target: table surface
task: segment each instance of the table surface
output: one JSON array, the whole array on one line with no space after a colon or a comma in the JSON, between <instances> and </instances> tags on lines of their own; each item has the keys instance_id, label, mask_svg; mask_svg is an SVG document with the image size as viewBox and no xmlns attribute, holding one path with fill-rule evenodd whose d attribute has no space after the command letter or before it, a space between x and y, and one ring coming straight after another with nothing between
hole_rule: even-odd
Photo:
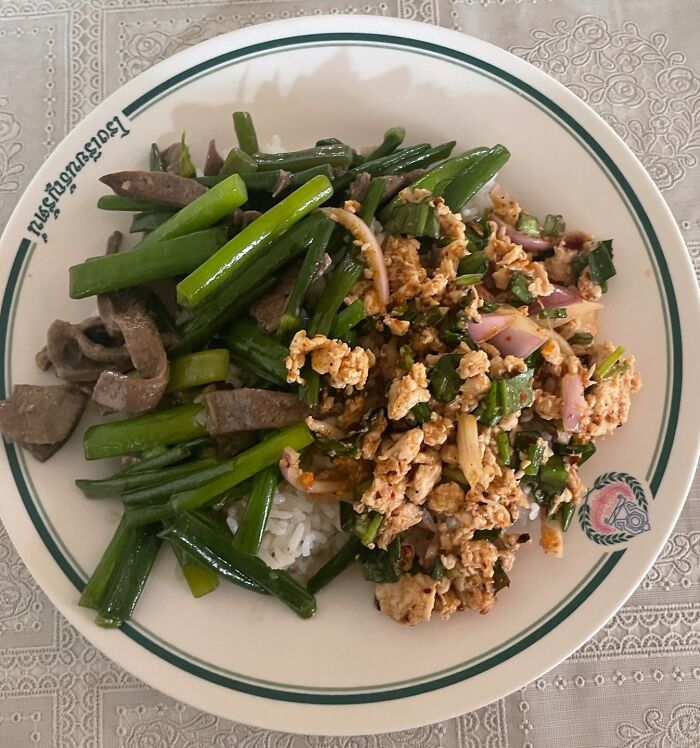
<instances>
[{"instance_id":1,"label":"table surface","mask_svg":"<svg viewBox=\"0 0 700 748\"><path fill-rule=\"evenodd\" d=\"M552 74L598 111L630 145L661 189L681 228L696 272L700 276L700 2L696 0L391 0L364 3L353 0L61 0L0 0L0 226L4 225L20 195L44 159L78 121L113 90L160 59L217 34L267 20L322 13L368 13L414 19L470 33L505 48ZM700 473L696 477L686 507L660 558L625 607L592 639L562 664L520 691L486 707L450 721L403 733L357 738L329 738L268 733L194 710L145 686L94 649L57 612L31 578L0 525L0 744L1 748L103 746L107 748L302 747L458 746L500 748L691 748L700 746Z\"/></svg>"}]
</instances>

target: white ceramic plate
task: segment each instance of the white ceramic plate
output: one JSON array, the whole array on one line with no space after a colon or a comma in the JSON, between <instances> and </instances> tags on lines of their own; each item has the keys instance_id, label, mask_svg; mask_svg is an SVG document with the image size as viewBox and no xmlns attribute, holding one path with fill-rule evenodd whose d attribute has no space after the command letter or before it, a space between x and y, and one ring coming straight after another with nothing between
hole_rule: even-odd
<instances>
[{"instance_id":1,"label":"white ceramic plate","mask_svg":"<svg viewBox=\"0 0 700 748\"><path fill-rule=\"evenodd\" d=\"M28 188L2 238L0 270L5 286L0 323L3 356L0 389L3 398L15 383L53 381L36 368L33 357L54 317L78 321L93 311L93 301L69 301L66 267L100 251L113 228L128 229L127 217L97 211L94 201L104 191L96 179L103 173L145 165L149 143L169 144L185 130L199 165L211 136L223 147L232 144L231 111L250 109L263 139L279 132L287 148L304 147L321 137L336 136L355 144L375 143L389 125L405 124L412 142L457 139L461 148L503 142L513 155L500 180L534 213L562 212L568 223L614 239L618 273L606 298L601 332L636 354L646 386L635 399L629 424L602 446L582 472L588 484L598 486L567 536L565 559L547 560L535 544L520 554L511 584L487 619L472 612L413 628L400 628L374 609L371 587L350 571L320 595L317 617L303 622L276 602L227 586L197 602L186 592L170 554L162 553L132 622L117 632L97 628L91 612L77 607L78 593L111 535L119 515L118 503L85 500L73 485L73 478L108 474L114 465L84 463L79 434L44 466L9 444L2 462L2 519L29 569L60 611L107 656L156 688L204 710L247 723L288 731L346 734L402 729L461 714L509 693L558 663L602 626L637 585L661 549L681 509L696 460L698 443L699 303L693 274L673 218L643 168L607 125L560 84L506 52L461 34L403 21L348 17L288 20L246 29L210 40L156 65L107 99L61 143Z\"/></svg>"}]
</instances>

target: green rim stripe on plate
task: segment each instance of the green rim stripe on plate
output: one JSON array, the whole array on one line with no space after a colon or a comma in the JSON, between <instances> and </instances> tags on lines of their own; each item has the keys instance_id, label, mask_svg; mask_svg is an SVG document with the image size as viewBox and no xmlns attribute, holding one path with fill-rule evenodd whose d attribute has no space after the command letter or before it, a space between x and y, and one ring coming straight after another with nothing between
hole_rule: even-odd
<instances>
[{"instance_id":1,"label":"green rim stripe on plate","mask_svg":"<svg viewBox=\"0 0 700 748\"><path fill-rule=\"evenodd\" d=\"M426 50L461 62L509 83L541 103L584 140L610 172L623 190L651 243L661 274L670 315L674 366L669 421L656 469L650 483L652 492L656 493L661 482L673 440L682 384L681 342L678 311L667 265L654 230L638 198L625 178L600 145L567 113L541 93L516 77L470 55L426 42L383 35L351 33L330 33L275 40L232 51L203 62L165 81L124 108L124 114L133 119L147 104L179 84L225 63L254 53L318 42L339 42L356 41ZM613 553L593 579L551 619L520 641L491 658L443 678L400 689L352 695L335 695L303 694L258 687L216 674L188 663L146 638L131 625L124 626L122 630L149 650L187 671L216 683L248 693L269 698L303 703L334 704L366 703L406 697L444 687L481 673L507 660L543 637L575 611L595 590L609 574L624 554L624 549ZM71 582L80 590L84 583L65 560L38 513L24 482L13 445L5 445L9 462L25 506L43 541ZM0 342L5 358L8 319L17 280L29 243L25 239L20 247L12 267L3 299L0 326ZM0 370L0 389L4 396L6 381L4 365Z\"/></svg>"}]
</instances>

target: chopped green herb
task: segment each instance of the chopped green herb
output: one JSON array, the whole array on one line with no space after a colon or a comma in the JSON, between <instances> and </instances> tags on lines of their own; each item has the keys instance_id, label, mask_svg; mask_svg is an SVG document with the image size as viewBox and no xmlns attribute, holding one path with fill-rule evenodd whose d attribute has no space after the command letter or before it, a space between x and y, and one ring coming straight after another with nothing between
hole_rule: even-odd
<instances>
[{"instance_id":1,"label":"chopped green herb","mask_svg":"<svg viewBox=\"0 0 700 748\"><path fill-rule=\"evenodd\" d=\"M552 308L548 309L544 309L539 312L538 316L543 319L563 319L568 316L566 308Z\"/></svg>"},{"instance_id":2,"label":"chopped green herb","mask_svg":"<svg viewBox=\"0 0 700 748\"><path fill-rule=\"evenodd\" d=\"M463 473L460 468L449 466L444 466L442 472L442 477L446 479L457 483L465 488L469 488L469 485Z\"/></svg>"},{"instance_id":3,"label":"chopped green herb","mask_svg":"<svg viewBox=\"0 0 700 748\"><path fill-rule=\"evenodd\" d=\"M536 217L521 211L517 221L516 229L522 233L532 237L540 237L540 227L538 219Z\"/></svg>"},{"instance_id":4,"label":"chopped green herb","mask_svg":"<svg viewBox=\"0 0 700 748\"><path fill-rule=\"evenodd\" d=\"M484 251L483 250L474 252L462 258L459 264L458 271L460 275L478 275L483 276L488 271L489 261Z\"/></svg>"},{"instance_id":5,"label":"chopped green herb","mask_svg":"<svg viewBox=\"0 0 700 748\"><path fill-rule=\"evenodd\" d=\"M619 346L597 365L593 376L599 381L600 381L610 378L616 374L614 370L615 365L624 353L624 347Z\"/></svg>"},{"instance_id":6,"label":"chopped green herb","mask_svg":"<svg viewBox=\"0 0 700 748\"><path fill-rule=\"evenodd\" d=\"M563 456L573 457L577 458L574 464L581 465L596 453L596 446L592 443L588 443L584 444L553 445L554 453Z\"/></svg>"},{"instance_id":7,"label":"chopped green herb","mask_svg":"<svg viewBox=\"0 0 700 748\"><path fill-rule=\"evenodd\" d=\"M465 230L465 234L468 244L468 248L472 256L483 251L487 245L490 233L487 220L474 220L466 223ZM460 269L460 272L472 272L472 271Z\"/></svg>"},{"instance_id":8,"label":"chopped green herb","mask_svg":"<svg viewBox=\"0 0 700 748\"><path fill-rule=\"evenodd\" d=\"M542 234L548 236L558 237L563 235L566 230L566 225L561 215L557 214L547 214L542 227Z\"/></svg>"},{"instance_id":9,"label":"chopped green herb","mask_svg":"<svg viewBox=\"0 0 700 748\"><path fill-rule=\"evenodd\" d=\"M430 385L430 389L434 397L441 402L451 402L457 395L461 386L462 381L457 372L457 368L461 359L461 354L444 354L430 372L429 377Z\"/></svg>"},{"instance_id":10,"label":"chopped green herb","mask_svg":"<svg viewBox=\"0 0 700 748\"><path fill-rule=\"evenodd\" d=\"M534 301L534 297L527 288L532 282L532 278L519 271L513 271L511 277L510 290L514 297L523 304L529 305Z\"/></svg>"},{"instance_id":11,"label":"chopped green herb","mask_svg":"<svg viewBox=\"0 0 700 748\"><path fill-rule=\"evenodd\" d=\"M402 345L399 350L399 360L401 368L405 371L408 372L414 364L414 360L412 354L410 346L406 345Z\"/></svg>"},{"instance_id":12,"label":"chopped green herb","mask_svg":"<svg viewBox=\"0 0 700 748\"><path fill-rule=\"evenodd\" d=\"M482 313L490 313L495 312L498 308L498 304L489 300L484 300L482 305L479 310Z\"/></svg>"},{"instance_id":13,"label":"chopped green herb","mask_svg":"<svg viewBox=\"0 0 700 748\"><path fill-rule=\"evenodd\" d=\"M454 283L459 286L469 286L474 285L478 283L482 280L483 276L482 274L466 274L458 276L454 279Z\"/></svg>"},{"instance_id":14,"label":"chopped green herb","mask_svg":"<svg viewBox=\"0 0 700 748\"><path fill-rule=\"evenodd\" d=\"M568 472L562 457L558 455L553 455L540 467L540 485L544 490L553 495L557 495L563 491L566 486L568 478Z\"/></svg>"},{"instance_id":15,"label":"chopped green herb","mask_svg":"<svg viewBox=\"0 0 700 748\"><path fill-rule=\"evenodd\" d=\"M420 425L430 420L431 414L431 409L429 403L425 402L418 403L411 408L411 413L416 424Z\"/></svg>"},{"instance_id":16,"label":"chopped green herb","mask_svg":"<svg viewBox=\"0 0 700 748\"><path fill-rule=\"evenodd\" d=\"M360 553L360 558L363 574L366 580L379 583L384 582L397 582L400 571L401 550L400 539L398 536L389 546L387 552L378 548L371 549L363 548Z\"/></svg>"},{"instance_id":17,"label":"chopped green herb","mask_svg":"<svg viewBox=\"0 0 700 748\"><path fill-rule=\"evenodd\" d=\"M501 464L508 467L511 463L512 453L508 432L500 431L496 436L496 440L498 452L498 457Z\"/></svg>"},{"instance_id":18,"label":"chopped green herb","mask_svg":"<svg viewBox=\"0 0 700 748\"><path fill-rule=\"evenodd\" d=\"M561 504L558 510L558 514L563 532L568 530L574 515L576 507L572 502L566 502Z\"/></svg>"},{"instance_id":19,"label":"chopped green herb","mask_svg":"<svg viewBox=\"0 0 700 748\"><path fill-rule=\"evenodd\" d=\"M584 332L575 334L567 341L572 345L590 345L593 341L593 335L590 333Z\"/></svg>"},{"instance_id":20,"label":"chopped green herb","mask_svg":"<svg viewBox=\"0 0 700 748\"><path fill-rule=\"evenodd\" d=\"M529 463L523 470L526 475L531 476L535 476L541 468L545 449L545 445L541 439L538 439L528 447L527 459Z\"/></svg>"},{"instance_id":21,"label":"chopped green herb","mask_svg":"<svg viewBox=\"0 0 700 748\"><path fill-rule=\"evenodd\" d=\"M613 255L612 240L600 241L599 246L588 254L588 264L591 280L601 286L603 292L607 292L607 280L615 276L616 270L613 261Z\"/></svg>"},{"instance_id":22,"label":"chopped green herb","mask_svg":"<svg viewBox=\"0 0 700 748\"><path fill-rule=\"evenodd\" d=\"M499 403L498 382L494 381L484 397L480 402L474 413L479 422L487 426L493 426L501 419L501 413Z\"/></svg>"},{"instance_id":23,"label":"chopped green herb","mask_svg":"<svg viewBox=\"0 0 700 748\"><path fill-rule=\"evenodd\" d=\"M498 396L501 416L506 416L531 405L534 398L533 384L534 370L529 369L508 379L497 380Z\"/></svg>"},{"instance_id":24,"label":"chopped green herb","mask_svg":"<svg viewBox=\"0 0 700 748\"><path fill-rule=\"evenodd\" d=\"M438 581L442 579L445 571L445 569L440 556L437 556L433 565L431 572L431 576L433 579Z\"/></svg>"}]
</instances>

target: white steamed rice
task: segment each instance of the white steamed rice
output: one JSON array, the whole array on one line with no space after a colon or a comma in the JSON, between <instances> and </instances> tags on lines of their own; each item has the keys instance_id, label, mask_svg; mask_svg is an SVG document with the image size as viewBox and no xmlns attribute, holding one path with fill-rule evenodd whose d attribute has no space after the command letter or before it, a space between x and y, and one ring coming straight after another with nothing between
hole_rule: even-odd
<instances>
[{"instance_id":1,"label":"white steamed rice","mask_svg":"<svg viewBox=\"0 0 700 748\"><path fill-rule=\"evenodd\" d=\"M345 536L340 527L339 504L334 501L314 501L284 481L278 486L258 556L273 569L287 569L306 580L342 546ZM233 504L228 511L228 524L234 534L245 507L245 500Z\"/></svg>"}]
</instances>

